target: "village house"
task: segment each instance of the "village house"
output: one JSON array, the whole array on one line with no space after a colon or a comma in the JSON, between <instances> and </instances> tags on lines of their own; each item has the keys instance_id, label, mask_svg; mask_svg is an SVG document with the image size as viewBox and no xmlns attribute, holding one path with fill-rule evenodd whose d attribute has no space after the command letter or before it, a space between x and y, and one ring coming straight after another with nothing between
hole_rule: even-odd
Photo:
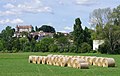
<instances>
[{"instance_id":1,"label":"village house","mask_svg":"<svg viewBox=\"0 0 120 76\"><path fill-rule=\"evenodd\" d=\"M100 45L104 43L104 40L93 40L93 50L98 50L99 46Z\"/></svg>"},{"instance_id":2,"label":"village house","mask_svg":"<svg viewBox=\"0 0 120 76\"><path fill-rule=\"evenodd\" d=\"M54 33L49 33L41 31L36 32L32 32L32 30L33 26L31 25L18 25L17 24L15 33L13 37L25 37L25 33L24 35L25 32L32 35L34 38L37 34L38 38L38 40L40 40L44 37L49 36L49 37L53 37Z\"/></svg>"},{"instance_id":3,"label":"village house","mask_svg":"<svg viewBox=\"0 0 120 76\"><path fill-rule=\"evenodd\" d=\"M23 32L28 32L28 33L32 31L32 25L26 25L22 26L18 25L16 27L16 32L20 32L18 33Z\"/></svg>"},{"instance_id":4,"label":"village house","mask_svg":"<svg viewBox=\"0 0 120 76\"><path fill-rule=\"evenodd\" d=\"M38 38L37 41L38 39L38 41L47 36L51 37L52 39L54 34L55 33L49 33L41 31L37 32L32 32L30 33L34 38L37 34Z\"/></svg>"},{"instance_id":5,"label":"village house","mask_svg":"<svg viewBox=\"0 0 120 76\"><path fill-rule=\"evenodd\" d=\"M22 32L26 32L29 33L32 31L32 25L18 25L17 24L15 33L13 37L25 37L25 35L22 35Z\"/></svg>"}]
</instances>

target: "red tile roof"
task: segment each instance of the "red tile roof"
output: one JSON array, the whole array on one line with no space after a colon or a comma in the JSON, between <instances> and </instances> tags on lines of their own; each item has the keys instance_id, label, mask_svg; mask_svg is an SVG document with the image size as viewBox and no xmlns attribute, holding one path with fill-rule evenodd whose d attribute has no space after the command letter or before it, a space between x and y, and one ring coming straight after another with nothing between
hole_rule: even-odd
<instances>
[{"instance_id":1,"label":"red tile roof","mask_svg":"<svg viewBox=\"0 0 120 76\"><path fill-rule=\"evenodd\" d=\"M21 25L23 26L19 25L19 27L17 24L16 28L23 29L27 29L32 28L32 25Z\"/></svg>"}]
</instances>

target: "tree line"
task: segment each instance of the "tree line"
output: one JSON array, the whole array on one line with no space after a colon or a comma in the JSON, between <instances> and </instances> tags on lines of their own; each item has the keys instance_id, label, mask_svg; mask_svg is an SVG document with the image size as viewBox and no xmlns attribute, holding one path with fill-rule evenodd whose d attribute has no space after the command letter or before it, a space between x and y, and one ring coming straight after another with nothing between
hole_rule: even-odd
<instances>
[{"instance_id":1,"label":"tree line","mask_svg":"<svg viewBox=\"0 0 120 76\"><path fill-rule=\"evenodd\" d=\"M15 32L14 28L13 30L10 26L8 26L3 30L2 31L0 34L0 51L5 52L72 52L79 53L90 52L92 48L92 41L90 33L88 28L86 26L84 30L83 29L81 25L81 23L80 18L77 18L76 20L75 18L74 31L67 35L63 35L65 34L59 32L57 33L56 33L54 28L51 26L44 25L41 27L40 28L36 27L35 26L35 31L33 28L32 32L40 31L54 33L53 37L46 36L40 40L38 41L36 41L36 36L34 37L28 33L23 32L22 34L27 35L24 37L13 37L13 36ZM83 34L78 37L76 37L80 34ZM77 46L82 45L79 47ZM79 31L80 30L82 31ZM78 39L75 39L76 38Z\"/></svg>"},{"instance_id":2,"label":"tree line","mask_svg":"<svg viewBox=\"0 0 120 76\"><path fill-rule=\"evenodd\" d=\"M0 34L0 51L3 52L61 52L72 52L76 53L97 52L92 50L92 42L94 39L99 40L104 40L104 44L100 45L98 50L96 51L98 52L108 54L119 54L120 52L120 11L120 5L113 9L107 8L100 9L95 9L90 15L91 27L95 28L94 29L90 29L86 27L83 29L81 25L82 23L80 19L81 18L76 18L75 21L74 27L72 32L65 36L63 33L56 33L55 29L52 26L44 25L43 26L39 28L36 25L35 29L35 31L33 27L32 32L42 31L41 30L44 32L49 32L54 33L53 37L52 38L48 36L45 37L38 41L36 41L36 36L34 37L28 33L22 33L26 35L26 37L13 37L14 33L15 33L15 29L14 29L9 26L6 27Z\"/></svg>"},{"instance_id":3,"label":"tree line","mask_svg":"<svg viewBox=\"0 0 120 76\"><path fill-rule=\"evenodd\" d=\"M95 9L90 15L90 20L91 18L92 25L94 28L92 35L92 39L99 39L104 40L104 44L100 45L98 51L102 53L111 54L120 54L120 5L118 6L117 7L113 9L107 8L102 9L98 8L100 9Z\"/></svg>"}]
</instances>

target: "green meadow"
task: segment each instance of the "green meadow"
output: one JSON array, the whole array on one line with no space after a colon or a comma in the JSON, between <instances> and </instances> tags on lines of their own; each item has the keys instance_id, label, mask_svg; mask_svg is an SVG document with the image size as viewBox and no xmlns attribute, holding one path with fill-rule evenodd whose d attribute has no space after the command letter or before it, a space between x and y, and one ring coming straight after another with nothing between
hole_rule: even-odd
<instances>
[{"instance_id":1,"label":"green meadow","mask_svg":"<svg viewBox=\"0 0 120 76\"><path fill-rule=\"evenodd\" d=\"M89 66L89 69L78 69L67 67L52 66L50 65L36 64L28 63L28 56L31 55L47 55L51 53L42 53L38 52L36 53L0 53L0 76L119 76L120 74L120 55L108 55L104 54L90 53L81 54L69 53L52 53L55 54L72 55L75 55L80 56L78 55L85 56L91 56L106 57L110 57L114 58L116 62L116 66L114 67L108 67L110 68L103 67L93 66Z\"/></svg>"}]
</instances>

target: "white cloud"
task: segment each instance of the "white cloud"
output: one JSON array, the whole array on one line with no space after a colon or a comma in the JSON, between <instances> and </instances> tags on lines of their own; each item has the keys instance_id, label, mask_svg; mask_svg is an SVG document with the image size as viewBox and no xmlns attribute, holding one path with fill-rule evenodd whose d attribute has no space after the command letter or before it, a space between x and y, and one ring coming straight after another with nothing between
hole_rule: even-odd
<instances>
[{"instance_id":1,"label":"white cloud","mask_svg":"<svg viewBox=\"0 0 120 76\"><path fill-rule=\"evenodd\" d=\"M14 8L15 6L13 4L9 3L3 6L5 8Z\"/></svg>"},{"instance_id":2,"label":"white cloud","mask_svg":"<svg viewBox=\"0 0 120 76\"><path fill-rule=\"evenodd\" d=\"M8 19L0 20L0 24L20 24L24 22L22 19L17 18L12 20Z\"/></svg>"},{"instance_id":3,"label":"white cloud","mask_svg":"<svg viewBox=\"0 0 120 76\"><path fill-rule=\"evenodd\" d=\"M72 30L72 27L69 27L67 26L63 28L66 30Z\"/></svg>"},{"instance_id":4,"label":"white cloud","mask_svg":"<svg viewBox=\"0 0 120 76\"><path fill-rule=\"evenodd\" d=\"M6 19L4 20L0 20L0 24L5 24L10 23L10 19Z\"/></svg>"},{"instance_id":5,"label":"white cloud","mask_svg":"<svg viewBox=\"0 0 120 76\"><path fill-rule=\"evenodd\" d=\"M64 30L58 32L66 33L68 32Z\"/></svg>"},{"instance_id":6,"label":"white cloud","mask_svg":"<svg viewBox=\"0 0 120 76\"><path fill-rule=\"evenodd\" d=\"M16 19L14 19L10 22L13 24L19 24L24 22L24 21L18 18Z\"/></svg>"},{"instance_id":7,"label":"white cloud","mask_svg":"<svg viewBox=\"0 0 120 76\"><path fill-rule=\"evenodd\" d=\"M92 5L96 3L96 0L76 0L76 4L81 5Z\"/></svg>"},{"instance_id":8,"label":"white cloud","mask_svg":"<svg viewBox=\"0 0 120 76\"><path fill-rule=\"evenodd\" d=\"M64 4L64 0L58 0L58 3L62 5Z\"/></svg>"},{"instance_id":9,"label":"white cloud","mask_svg":"<svg viewBox=\"0 0 120 76\"><path fill-rule=\"evenodd\" d=\"M5 2L16 2L16 0L0 0L0 1Z\"/></svg>"},{"instance_id":10,"label":"white cloud","mask_svg":"<svg viewBox=\"0 0 120 76\"><path fill-rule=\"evenodd\" d=\"M52 26L54 25L50 22L49 23L41 24L43 25L47 25Z\"/></svg>"},{"instance_id":11,"label":"white cloud","mask_svg":"<svg viewBox=\"0 0 120 76\"><path fill-rule=\"evenodd\" d=\"M18 14L12 11L0 11L0 16L4 16L13 15Z\"/></svg>"},{"instance_id":12,"label":"white cloud","mask_svg":"<svg viewBox=\"0 0 120 76\"><path fill-rule=\"evenodd\" d=\"M11 15L16 15L14 14L18 15L16 14L29 13L39 13L44 12L53 13L52 8L48 6L42 5L44 4L40 1L42 0L32 0L29 2L25 2L20 4L16 4L14 5L10 3L7 4L3 6L6 10L7 11L0 11L0 16Z\"/></svg>"}]
</instances>

